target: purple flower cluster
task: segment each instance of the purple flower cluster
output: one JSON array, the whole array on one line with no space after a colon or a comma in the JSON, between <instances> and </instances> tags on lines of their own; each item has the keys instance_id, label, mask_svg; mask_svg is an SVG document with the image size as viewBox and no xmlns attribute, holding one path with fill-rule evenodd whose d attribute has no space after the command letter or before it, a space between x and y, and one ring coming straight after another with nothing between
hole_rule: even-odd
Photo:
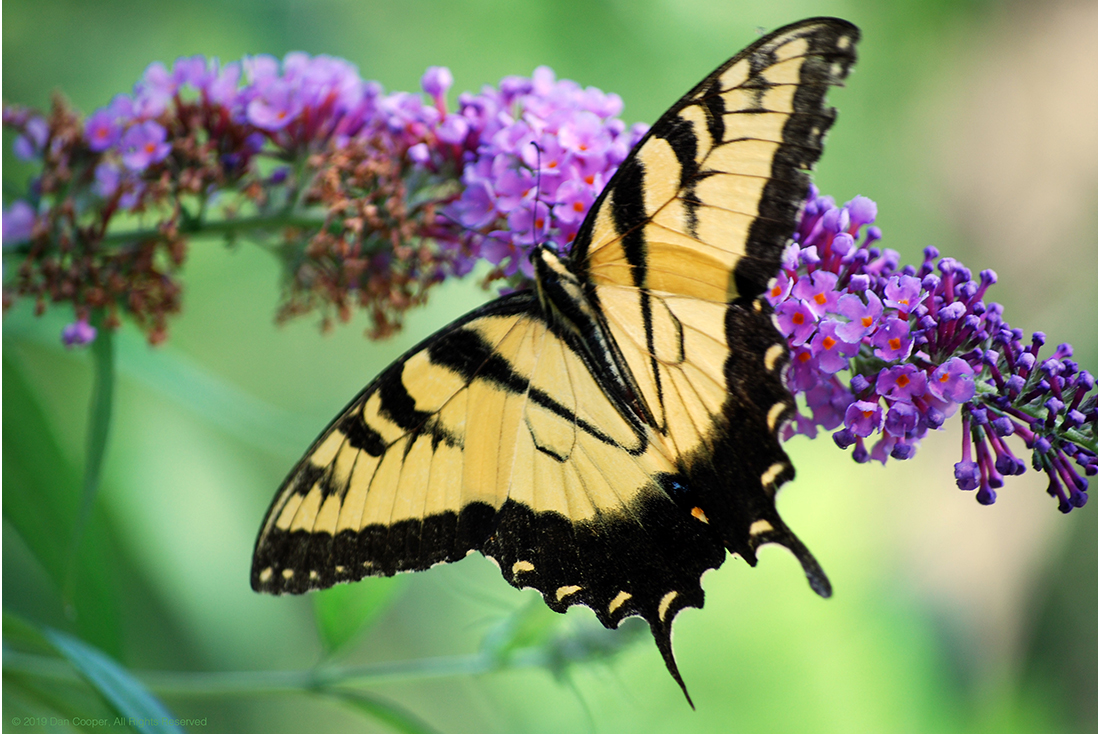
<instances>
[{"instance_id":1,"label":"purple flower cluster","mask_svg":"<svg viewBox=\"0 0 1100 734\"><path fill-rule=\"evenodd\" d=\"M898 253L875 246L882 233L872 225L878 208L869 198L857 197L840 208L813 188L779 274L766 295L792 351L787 383L811 413L799 412L785 430L785 439L799 433L814 437L819 427L835 431L832 438L843 450L852 447L855 461L909 459L920 439L961 409L964 432L963 460L954 469L959 488L977 491L979 502L992 504L1005 475L1023 473L1025 464L1013 455L1004 438L1016 433L1032 451L1032 465L1050 476L1050 491L1064 513L1085 503L1088 481L1082 476L1096 474L1096 403L1093 377L1072 361L1070 345L1060 345L1051 358L1041 362L1038 353L1045 337L1037 333L1028 347L1022 345L1023 334L1003 321L1001 305L983 301L987 290L997 280L993 271L983 271L975 283L969 270L951 258L940 258L935 248L926 248L921 266L898 268Z\"/></svg>"},{"instance_id":2,"label":"purple flower cluster","mask_svg":"<svg viewBox=\"0 0 1100 734\"><path fill-rule=\"evenodd\" d=\"M571 245L590 206L626 155L649 128L640 124L628 128L618 116L623 106L620 97L567 80L557 80L549 67L539 67L530 78L506 77L497 88L486 87L479 95L460 94L457 115L445 117L438 134L446 143L465 144L462 196L444 213L466 230L484 235L476 248L481 257L498 266L504 276L532 276L528 253L535 245L550 242L565 252Z\"/></svg>"},{"instance_id":3,"label":"purple flower cluster","mask_svg":"<svg viewBox=\"0 0 1100 734\"><path fill-rule=\"evenodd\" d=\"M341 59L292 52L281 61L263 54L223 65L217 60L196 56L177 59L170 70L158 61L148 67L130 95L117 95L109 105L94 112L85 122L84 135L89 150L105 155L96 173L96 192L106 199L129 179L132 189L140 190L139 174L169 157L182 128L201 127L215 140L230 167L240 167L271 142L269 151L284 159L296 152L318 149L333 139L344 140L371 126L390 123L385 114L386 102L408 117L410 110L382 96L380 84L361 80L354 66ZM136 196L122 206L137 204Z\"/></svg>"},{"instance_id":4,"label":"purple flower cluster","mask_svg":"<svg viewBox=\"0 0 1100 734\"><path fill-rule=\"evenodd\" d=\"M183 264L183 233L201 231L202 225L190 212L243 195L241 204L261 213L297 205L295 214L324 219L313 232L301 232L285 249L290 286L280 319L319 308L347 319L353 301L370 311L377 335L398 328L403 311L421 301L428 288L450 276L467 274L482 257L495 266L488 278L510 277L514 286L531 275L528 250L545 241L567 250L596 195L647 128L622 123L620 97L556 78L549 68L538 68L531 78L509 77L477 94L461 94L455 109L448 109L446 96L454 80L447 68L430 67L421 79L425 96L401 92L384 94L379 83L362 80L353 66L340 59L291 52L281 61L259 55L228 64L198 56L149 66L131 94L119 95L84 121L69 113L65 127L16 108L5 109L5 123L18 127L17 148L21 155L43 159L38 198L9 208L3 240L11 246L34 238L29 251L41 269L27 269L19 293L73 302L78 313L118 304L142 320L140 309L154 303L151 338L163 339L165 315L177 309L175 292L133 298L109 272L133 266L103 261L115 255L97 250L94 238L106 236L115 212L161 212L156 228L171 235L172 262ZM73 252L88 263L77 270L56 261L58 231L78 244ZM87 270L104 274L104 284L68 282L63 274ZM53 170L78 174L77 184L49 179ZM145 283L174 285L170 273L157 271ZM76 220L89 211L102 220L82 230ZM261 156L284 163L272 172L254 163ZM179 199L188 194L199 198L198 208ZM46 151L65 140L56 156Z\"/></svg>"}]
</instances>

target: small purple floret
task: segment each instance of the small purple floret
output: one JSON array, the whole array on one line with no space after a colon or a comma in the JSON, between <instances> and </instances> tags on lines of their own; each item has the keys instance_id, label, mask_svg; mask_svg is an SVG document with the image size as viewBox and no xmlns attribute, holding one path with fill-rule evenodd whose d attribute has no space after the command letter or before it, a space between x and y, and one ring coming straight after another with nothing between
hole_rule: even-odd
<instances>
[{"instance_id":1,"label":"small purple floret","mask_svg":"<svg viewBox=\"0 0 1100 734\"><path fill-rule=\"evenodd\" d=\"M847 409L845 415L845 425L855 436L867 437L881 428L883 421L883 414L881 406L877 402L861 401L855 401Z\"/></svg>"},{"instance_id":2,"label":"small purple floret","mask_svg":"<svg viewBox=\"0 0 1100 734\"><path fill-rule=\"evenodd\" d=\"M132 171L142 171L152 164L159 162L165 159L171 150L171 145L166 142L167 133L161 125L152 121L146 121L130 127L122 137L120 146L122 150L122 162Z\"/></svg>"},{"instance_id":3,"label":"small purple floret","mask_svg":"<svg viewBox=\"0 0 1100 734\"><path fill-rule=\"evenodd\" d=\"M907 322L897 318L885 319L871 339L871 345L875 347L874 352L877 357L886 361L900 361L906 359L912 351L913 343Z\"/></svg>"},{"instance_id":4,"label":"small purple floret","mask_svg":"<svg viewBox=\"0 0 1100 734\"><path fill-rule=\"evenodd\" d=\"M65 346L70 347L84 347L94 341L97 335L97 330L85 320L81 319L64 327L62 334L62 341Z\"/></svg>"},{"instance_id":5,"label":"small purple floret","mask_svg":"<svg viewBox=\"0 0 1100 734\"><path fill-rule=\"evenodd\" d=\"M974 371L969 363L958 357L953 357L933 371L928 382L928 389L930 393L940 400L962 403L968 402L975 394Z\"/></svg>"},{"instance_id":6,"label":"small purple floret","mask_svg":"<svg viewBox=\"0 0 1100 734\"><path fill-rule=\"evenodd\" d=\"M29 239L32 235L36 219L35 211L27 201L17 200L3 213L2 232L2 242L5 247L20 243Z\"/></svg>"},{"instance_id":7,"label":"small purple floret","mask_svg":"<svg viewBox=\"0 0 1100 734\"><path fill-rule=\"evenodd\" d=\"M978 464L972 461L961 461L955 464L954 471L957 485L961 490L970 491L975 489L979 486L980 476L980 472Z\"/></svg>"},{"instance_id":8,"label":"small purple floret","mask_svg":"<svg viewBox=\"0 0 1100 734\"><path fill-rule=\"evenodd\" d=\"M435 99L439 99L444 97L453 84L453 75L447 67L433 66L427 69L421 79L421 85L424 92Z\"/></svg>"},{"instance_id":9,"label":"small purple floret","mask_svg":"<svg viewBox=\"0 0 1100 734\"><path fill-rule=\"evenodd\" d=\"M117 144L121 136L121 130L114 117L107 109L101 109L94 113L87 121L85 125L85 138L92 151L100 152L113 147Z\"/></svg>"}]
</instances>

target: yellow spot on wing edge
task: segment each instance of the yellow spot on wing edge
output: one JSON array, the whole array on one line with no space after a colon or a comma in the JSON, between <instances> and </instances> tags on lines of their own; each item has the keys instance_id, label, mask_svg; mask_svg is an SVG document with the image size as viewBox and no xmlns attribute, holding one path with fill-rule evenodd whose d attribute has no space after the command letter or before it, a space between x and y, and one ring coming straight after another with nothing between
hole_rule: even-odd
<instances>
[{"instance_id":1,"label":"yellow spot on wing edge","mask_svg":"<svg viewBox=\"0 0 1100 734\"><path fill-rule=\"evenodd\" d=\"M582 586L571 585L569 586L565 586L559 587L556 591L556 599L560 602L567 596L574 594L582 589Z\"/></svg>"},{"instance_id":2,"label":"yellow spot on wing edge","mask_svg":"<svg viewBox=\"0 0 1100 734\"><path fill-rule=\"evenodd\" d=\"M784 353L784 347L780 344L774 344L766 350L764 357L764 365L766 370L773 371L777 362Z\"/></svg>"},{"instance_id":3,"label":"yellow spot on wing edge","mask_svg":"<svg viewBox=\"0 0 1100 734\"><path fill-rule=\"evenodd\" d=\"M787 407L785 403L781 402L777 402L770 408L766 419L769 430L774 431L779 418L782 413Z\"/></svg>"},{"instance_id":4,"label":"yellow spot on wing edge","mask_svg":"<svg viewBox=\"0 0 1100 734\"><path fill-rule=\"evenodd\" d=\"M294 576L294 569L283 569L282 574L283 578L289 580Z\"/></svg>"},{"instance_id":5,"label":"yellow spot on wing edge","mask_svg":"<svg viewBox=\"0 0 1100 734\"><path fill-rule=\"evenodd\" d=\"M785 465L781 463L775 463L766 470L761 477L761 482L764 487L767 487L771 485L779 474L784 471Z\"/></svg>"},{"instance_id":6,"label":"yellow spot on wing edge","mask_svg":"<svg viewBox=\"0 0 1100 734\"><path fill-rule=\"evenodd\" d=\"M259 579L263 584L269 581L273 575L273 569L270 567L266 567L259 575Z\"/></svg>"},{"instance_id":7,"label":"yellow spot on wing edge","mask_svg":"<svg viewBox=\"0 0 1100 734\"><path fill-rule=\"evenodd\" d=\"M664 622L671 604L678 595L677 591L673 590L665 594L660 601L658 607L658 615L661 622Z\"/></svg>"},{"instance_id":8,"label":"yellow spot on wing edge","mask_svg":"<svg viewBox=\"0 0 1100 734\"><path fill-rule=\"evenodd\" d=\"M513 576L515 576L522 572L529 572L534 570L535 566L529 561L522 560L514 563L512 570Z\"/></svg>"},{"instance_id":9,"label":"yellow spot on wing edge","mask_svg":"<svg viewBox=\"0 0 1100 734\"><path fill-rule=\"evenodd\" d=\"M625 591L619 591L619 592L610 603L608 609L608 613L612 614L627 601L632 598L632 594Z\"/></svg>"},{"instance_id":10,"label":"yellow spot on wing edge","mask_svg":"<svg viewBox=\"0 0 1100 734\"><path fill-rule=\"evenodd\" d=\"M754 522L750 525L749 532L750 536L755 536L774 530L774 528L769 521L762 519Z\"/></svg>"}]
</instances>

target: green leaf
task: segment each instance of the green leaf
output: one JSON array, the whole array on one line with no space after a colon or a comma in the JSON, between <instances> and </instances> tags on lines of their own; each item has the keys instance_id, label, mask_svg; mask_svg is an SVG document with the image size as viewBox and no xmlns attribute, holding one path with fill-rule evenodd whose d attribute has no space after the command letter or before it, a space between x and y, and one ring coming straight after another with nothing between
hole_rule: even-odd
<instances>
[{"instance_id":1,"label":"green leaf","mask_svg":"<svg viewBox=\"0 0 1100 734\"><path fill-rule=\"evenodd\" d=\"M408 575L368 578L357 583L337 585L314 595L314 613L318 632L325 649L330 655L338 651L371 626L389 606L404 587Z\"/></svg>"},{"instance_id":2,"label":"green leaf","mask_svg":"<svg viewBox=\"0 0 1100 734\"><path fill-rule=\"evenodd\" d=\"M3 514L50 577L59 593L65 584L71 539L77 510L79 480L76 472L60 448L46 417L22 371L6 351L3 358ZM118 606L110 571L113 567L102 515L94 511L75 560L74 581L69 596L64 601L66 614L75 620L76 628L84 638L111 652L120 650Z\"/></svg>"},{"instance_id":3,"label":"green leaf","mask_svg":"<svg viewBox=\"0 0 1100 734\"><path fill-rule=\"evenodd\" d=\"M66 561L66 576L62 594L69 598L76 578L80 547L98 492L110 429L115 381L115 356L113 330L106 328L104 315L98 310L92 318L98 333L91 350L94 364L94 378L86 439L87 446L80 506L70 537L69 555Z\"/></svg>"},{"instance_id":4,"label":"green leaf","mask_svg":"<svg viewBox=\"0 0 1100 734\"><path fill-rule=\"evenodd\" d=\"M104 725L92 726L92 721L107 719L109 723L114 723L115 713L95 691L82 681L66 682L36 680L31 676L5 673L3 697L4 701L3 712L9 722L27 717L45 719L44 725L25 727L30 731L70 731L65 722L74 729L89 731L103 731ZM72 723L76 718L89 722L89 726L78 726ZM132 730L128 727L111 727L112 732Z\"/></svg>"},{"instance_id":5,"label":"green leaf","mask_svg":"<svg viewBox=\"0 0 1100 734\"><path fill-rule=\"evenodd\" d=\"M111 705L122 716L128 719L127 723L139 731L183 733L168 709L122 666L100 650L62 631L46 628L44 634L54 646Z\"/></svg>"},{"instance_id":6,"label":"green leaf","mask_svg":"<svg viewBox=\"0 0 1100 734\"><path fill-rule=\"evenodd\" d=\"M438 730L432 727L412 713L394 703L373 695L358 691L334 691L331 695L372 718L403 734L438 734Z\"/></svg>"},{"instance_id":7,"label":"green leaf","mask_svg":"<svg viewBox=\"0 0 1100 734\"><path fill-rule=\"evenodd\" d=\"M303 433L302 426L314 422L313 418L282 409L254 396L206 368L170 345L151 349L145 340L131 328L123 328L113 335L117 352L116 367L119 374L157 392L198 417L215 425L246 444L265 450L297 457L312 437ZM17 322L5 325L5 339L15 338L65 354L54 332Z\"/></svg>"},{"instance_id":8,"label":"green leaf","mask_svg":"<svg viewBox=\"0 0 1100 734\"><path fill-rule=\"evenodd\" d=\"M21 649L42 653L48 652L52 654L53 648L43 636L39 628L31 622L20 615L5 609L3 613L3 625L2 630L4 647L15 646Z\"/></svg>"}]
</instances>

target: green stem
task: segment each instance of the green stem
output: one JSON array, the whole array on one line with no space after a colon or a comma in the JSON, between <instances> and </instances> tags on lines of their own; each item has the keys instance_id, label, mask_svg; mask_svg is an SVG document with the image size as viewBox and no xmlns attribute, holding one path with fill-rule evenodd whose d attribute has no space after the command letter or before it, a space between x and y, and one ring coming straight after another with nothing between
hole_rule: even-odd
<instances>
[{"instance_id":1,"label":"green stem","mask_svg":"<svg viewBox=\"0 0 1100 734\"><path fill-rule=\"evenodd\" d=\"M348 666L321 667L303 670L277 671L182 672L174 671L153 671L135 672L135 677L156 694L202 697L215 697L247 694L254 695L293 692L321 692L334 691L351 686L368 687L392 683L481 674L506 669L548 666L552 657L545 648L532 647L518 650L503 658L484 652L475 654ZM6 649L3 655L4 673L16 673L58 681L77 681L79 676L72 666L56 658Z\"/></svg>"},{"instance_id":2,"label":"green stem","mask_svg":"<svg viewBox=\"0 0 1100 734\"><path fill-rule=\"evenodd\" d=\"M256 230L269 230L292 226L310 229L319 229L325 224L324 216L312 215L292 210L285 210L276 213L224 219L212 221L198 221L185 229L184 234L192 236L211 235L242 232ZM100 242L104 245L114 245L163 238L163 233L157 228L108 233Z\"/></svg>"},{"instance_id":3,"label":"green stem","mask_svg":"<svg viewBox=\"0 0 1100 734\"><path fill-rule=\"evenodd\" d=\"M197 220L184 226L181 231L188 236L220 235L259 230L273 230L290 226L313 230L318 230L325 224L325 218L321 215L302 212L291 209L274 213L209 221ZM162 239L165 234L158 228L142 229L108 233L100 240L100 244L106 246L116 246L145 241ZM28 241L5 249L2 257L25 256L31 251L31 245Z\"/></svg>"},{"instance_id":4,"label":"green stem","mask_svg":"<svg viewBox=\"0 0 1100 734\"><path fill-rule=\"evenodd\" d=\"M1090 451L1097 454L1098 444L1097 437L1075 428L1060 429L1062 438ZM1013 406L1033 419L1044 421L1047 417L1047 409L1023 405ZM994 411L998 416L1008 415L996 406L986 402L986 407ZM984 392L995 393L996 389L988 388Z\"/></svg>"},{"instance_id":5,"label":"green stem","mask_svg":"<svg viewBox=\"0 0 1100 734\"><path fill-rule=\"evenodd\" d=\"M94 367L94 379L90 404L87 437L87 447L81 500L71 535L63 597L70 604L72 599L81 542L98 492L110 428L115 380L115 355L113 330L106 326L104 311L98 310L92 313L92 325L97 329L97 336L92 344L91 351Z\"/></svg>"}]
</instances>

